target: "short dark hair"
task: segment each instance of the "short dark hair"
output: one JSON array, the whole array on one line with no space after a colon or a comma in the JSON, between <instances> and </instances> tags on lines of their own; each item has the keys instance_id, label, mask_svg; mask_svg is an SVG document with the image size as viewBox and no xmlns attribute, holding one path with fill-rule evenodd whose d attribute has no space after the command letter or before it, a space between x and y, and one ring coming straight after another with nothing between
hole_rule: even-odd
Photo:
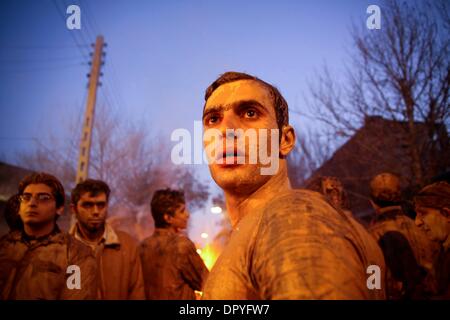
<instances>
[{"instance_id":1,"label":"short dark hair","mask_svg":"<svg viewBox=\"0 0 450 320\"><path fill-rule=\"evenodd\" d=\"M438 181L440 182L433 183L426 186L417 193L414 197L414 204L417 206L433 208L440 210L445 215L443 208L450 208L450 184L444 181Z\"/></svg>"},{"instance_id":2,"label":"short dark hair","mask_svg":"<svg viewBox=\"0 0 450 320\"><path fill-rule=\"evenodd\" d=\"M151 202L151 210L155 225L155 227L160 228L164 228L168 226L168 225L164 218L164 214L168 214L173 216L178 208L185 203L184 192L177 190L173 190L168 188L161 190L157 190L153 195Z\"/></svg>"},{"instance_id":3,"label":"short dark hair","mask_svg":"<svg viewBox=\"0 0 450 320\"><path fill-rule=\"evenodd\" d=\"M75 186L71 193L71 204L76 205L84 193L88 193L94 197L104 192L108 201L109 200L110 190L109 186L103 180L86 179Z\"/></svg>"},{"instance_id":4,"label":"short dark hair","mask_svg":"<svg viewBox=\"0 0 450 320\"><path fill-rule=\"evenodd\" d=\"M44 184L50 187L52 191L52 195L54 196L56 204L56 208L60 208L60 207L64 206L65 200L65 193L64 188L60 181L57 178L50 174L42 172L37 173L33 173L25 177L19 184L18 191L18 195L22 195L26 187L31 184Z\"/></svg>"},{"instance_id":5,"label":"short dark hair","mask_svg":"<svg viewBox=\"0 0 450 320\"><path fill-rule=\"evenodd\" d=\"M307 181L306 184L305 189L306 189L318 192L323 195L328 199L328 195L324 194L323 187L323 183L327 180L333 180L340 187L338 191L341 197L340 200L340 205L341 209L349 210L350 206L347 192L344 187L340 179L336 177L332 176L317 176Z\"/></svg>"},{"instance_id":6,"label":"short dark hair","mask_svg":"<svg viewBox=\"0 0 450 320\"><path fill-rule=\"evenodd\" d=\"M272 97L272 100L276 115L277 124L279 129L281 130L283 126L288 125L289 123L288 105L286 101L279 91L276 87L254 76L245 73L237 72L229 71L231 72L226 72L218 77L213 83L208 86L205 93L205 105L206 107L206 102L215 90L219 87L224 84L241 80L253 80L259 83L265 87L269 92Z\"/></svg>"},{"instance_id":7,"label":"short dark hair","mask_svg":"<svg viewBox=\"0 0 450 320\"><path fill-rule=\"evenodd\" d=\"M22 230L23 226L22 220L21 219L19 213L20 202L19 195L16 194L12 196L7 200L4 210L4 217L10 229L10 231L21 230Z\"/></svg>"}]
</instances>

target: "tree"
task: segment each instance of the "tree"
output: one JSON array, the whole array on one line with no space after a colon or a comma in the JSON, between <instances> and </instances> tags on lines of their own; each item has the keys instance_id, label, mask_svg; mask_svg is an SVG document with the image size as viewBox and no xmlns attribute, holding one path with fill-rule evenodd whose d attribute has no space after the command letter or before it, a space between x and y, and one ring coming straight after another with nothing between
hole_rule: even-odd
<instances>
[{"instance_id":1,"label":"tree","mask_svg":"<svg viewBox=\"0 0 450 320\"><path fill-rule=\"evenodd\" d=\"M370 30L364 27L353 27L352 34L354 49L346 75L346 81L334 79L327 67L310 87L312 96L308 103L310 111L316 119L327 125L336 137L349 138L359 129L369 116L380 116L387 119L405 123L404 128L409 157L412 184L418 186L440 171L447 169L442 154L448 154L450 148L447 135L449 120L450 111L448 98L450 81L449 41L448 33L450 29L448 15L449 7L447 2L408 2L386 1L381 10L381 30ZM419 135L418 126L426 126L426 140Z\"/></svg>"},{"instance_id":2,"label":"tree","mask_svg":"<svg viewBox=\"0 0 450 320\"><path fill-rule=\"evenodd\" d=\"M328 160L331 154L331 146L330 139L325 136L321 136L317 131L307 130L297 131L297 141L296 146L292 152L288 155L288 172L291 185L295 188L304 187L305 183L314 171L319 168L321 164Z\"/></svg>"},{"instance_id":3,"label":"tree","mask_svg":"<svg viewBox=\"0 0 450 320\"><path fill-rule=\"evenodd\" d=\"M127 125L104 107L98 107L96 114L91 151L89 177L104 180L111 187L110 207L109 211L111 216L118 215L127 216L137 221L144 216L150 219L150 202L153 192L160 188L170 187L184 190L187 202L191 210L201 208L209 196L208 186L197 179L194 171L187 166L183 167L173 165L170 159L170 151L166 144L161 143L162 139L152 138L143 126ZM61 180L68 193L75 185L75 179L78 156L78 129L73 121L69 121L68 127L73 134L71 139L65 141L51 137L52 143L46 146L38 140L35 151L24 153L19 155L21 165L27 168L38 171L46 171L55 175Z\"/></svg>"}]
</instances>

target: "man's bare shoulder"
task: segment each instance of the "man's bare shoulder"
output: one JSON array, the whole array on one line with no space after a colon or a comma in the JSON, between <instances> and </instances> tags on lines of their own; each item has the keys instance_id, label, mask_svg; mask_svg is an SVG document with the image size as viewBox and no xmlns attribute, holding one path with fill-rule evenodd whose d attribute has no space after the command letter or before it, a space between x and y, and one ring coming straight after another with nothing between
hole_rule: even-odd
<instances>
[{"instance_id":1,"label":"man's bare shoulder","mask_svg":"<svg viewBox=\"0 0 450 320\"><path fill-rule=\"evenodd\" d=\"M329 204L323 196L317 192L300 189L281 194L267 203L261 211L261 222L260 227L269 229L273 231L278 227L284 230L293 229L303 230L307 233L313 232L320 229L328 234L344 234L351 231L352 226L351 218L346 215Z\"/></svg>"},{"instance_id":2,"label":"man's bare shoulder","mask_svg":"<svg viewBox=\"0 0 450 320\"><path fill-rule=\"evenodd\" d=\"M317 192L303 189L295 189L285 193L283 193L272 199L265 205L264 210L265 215L290 214L288 215L309 214L319 215L322 214L336 214L337 212L325 199L322 195Z\"/></svg>"}]
</instances>

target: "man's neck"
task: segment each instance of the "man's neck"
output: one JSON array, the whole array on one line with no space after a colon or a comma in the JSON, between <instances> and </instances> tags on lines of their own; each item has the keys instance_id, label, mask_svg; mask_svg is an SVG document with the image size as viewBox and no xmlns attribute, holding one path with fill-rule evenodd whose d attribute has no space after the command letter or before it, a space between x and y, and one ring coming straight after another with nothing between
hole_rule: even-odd
<instances>
[{"instance_id":1,"label":"man's neck","mask_svg":"<svg viewBox=\"0 0 450 320\"><path fill-rule=\"evenodd\" d=\"M52 221L51 223L48 223L44 225L40 225L38 226L34 225L24 224L24 231L27 236L35 238L40 238L50 234L54 229L56 224Z\"/></svg>"},{"instance_id":2,"label":"man's neck","mask_svg":"<svg viewBox=\"0 0 450 320\"><path fill-rule=\"evenodd\" d=\"M175 233L179 233L183 230L178 228L177 228L171 225L166 228L169 232L170 231Z\"/></svg>"},{"instance_id":3,"label":"man's neck","mask_svg":"<svg viewBox=\"0 0 450 320\"><path fill-rule=\"evenodd\" d=\"M89 242L96 243L98 243L101 239L103 236L105 230L105 226L102 227L104 228L99 228L97 231L93 232L90 231L85 229L82 225L83 224L78 223L77 225L77 229L80 236L85 240Z\"/></svg>"},{"instance_id":4,"label":"man's neck","mask_svg":"<svg viewBox=\"0 0 450 320\"><path fill-rule=\"evenodd\" d=\"M263 206L279 194L291 190L291 186L286 173L281 170L278 174L274 176L263 185L255 191L249 194L236 193L225 191L225 196L227 209L233 229L241 219L247 214L257 208Z\"/></svg>"}]
</instances>

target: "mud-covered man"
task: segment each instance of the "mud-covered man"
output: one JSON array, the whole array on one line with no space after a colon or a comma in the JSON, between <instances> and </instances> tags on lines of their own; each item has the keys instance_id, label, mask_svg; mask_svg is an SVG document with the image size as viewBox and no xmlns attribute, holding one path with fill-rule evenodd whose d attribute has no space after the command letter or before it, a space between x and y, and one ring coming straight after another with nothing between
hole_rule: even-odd
<instances>
[{"instance_id":1,"label":"mud-covered man","mask_svg":"<svg viewBox=\"0 0 450 320\"><path fill-rule=\"evenodd\" d=\"M234 72L227 72L214 81L206 90L203 114L204 144L212 177L225 193L227 211L234 229L229 242L211 271L204 288L204 299L373 299L384 298L383 276L384 260L381 251L371 236L354 219L335 209L318 193L305 190L293 190L288 179L286 157L294 147L296 138L293 127L289 125L287 103L275 87L251 75ZM377 265L380 269L378 289L367 285L367 268L371 265ZM258 161L253 159L256 148ZM264 170L269 166L277 170Z\"/></svg>"},{"instance_id":2,"label":"mud-covered man","mask_svg":"<svg viewBox=\"0 0 450 320\"><path fill-rule=\"evenodd\" d=\"M140 300L145 299L143 278L137 242L128 234L122 231L113 229L106 221L108 214L108 205L110 194L110 187L102 180L88 179L77 184L71 194L71 208L77 219L77 223L71 228L70 233L76 238L91 248L97 259L99 275L98 284L98 299L111 300Z\"/></svg>"},{"instance_id":3,"label":"mud-covered man","mask_svg":"<svg viewBox=\"0 0 450 320\"><path fill-rule=\"evenodd\" d=\"M96 299L97 269L95 259L89 248L71 236L60 231L56 222L59 216L63 213L65 197L64 189L58 179L48 173L36 173L26 177L19 183L18 194L20 203L19 210L19 215L22 222L22 228L12 231L0 240L0 299L23 299L27 300L42 299L48 300L63 299Z\"/></svg>"},{"instance_id":4,"label":"mud-covered man","mask_svg":"<svg viewBox=\"0 0 450 320\"><path fill-rule=\"evenodd\" d=\"M435 285L435 281L433 273L433 261L432 254L437 248L415 224L413 219L407 216L402 206L401 186L399 177L391 173L386 172L376 175L370 182L370 192L371 198L370 202L375 211L375 215L368 230L379 244L383 252L388 270L386 281L388 299L422 299L427 297Z\"/></svg>"},{"instance_id":5,"label":"mud-covered man","mask_svg":"<svg viewBox=\"0 0 450 320\"><path fill-rule=\"evenodd\" d=\"M195 246L191 240L183 234L182 230L186 229L189 217L189 213L186 206L184 195L181 191L168 189L155 191L151 203L151 210L155 225L155 230L152 236L148 237L141 243L140 250L145 282L145 289L148 300L192 300L196 299L195 291L201 291L208 271L203 261L196 251Z\"/></svg>"}]
</instances>

